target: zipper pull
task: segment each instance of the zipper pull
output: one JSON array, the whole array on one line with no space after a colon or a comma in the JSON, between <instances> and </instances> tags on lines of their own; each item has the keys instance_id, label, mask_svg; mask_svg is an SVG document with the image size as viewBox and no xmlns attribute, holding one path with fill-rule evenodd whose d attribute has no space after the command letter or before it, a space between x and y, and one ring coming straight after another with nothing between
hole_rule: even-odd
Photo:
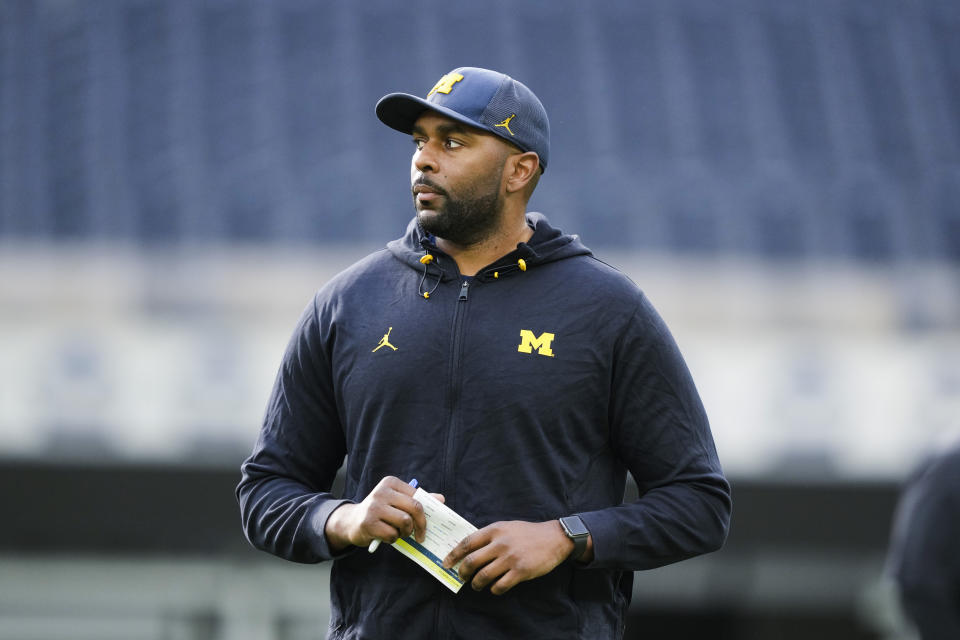
<instances>
[{"instance_id":1,"label":"zipper pull","mask_svg":"<svg viewBox=\"0 0 960 640\"><path fill-rule=\"evenodd\" d=\"M468 292L469 282L465 280L462 283L461 289L459 295L459 301L466 301L468 298Z\"/></svg>"}]
</instances>

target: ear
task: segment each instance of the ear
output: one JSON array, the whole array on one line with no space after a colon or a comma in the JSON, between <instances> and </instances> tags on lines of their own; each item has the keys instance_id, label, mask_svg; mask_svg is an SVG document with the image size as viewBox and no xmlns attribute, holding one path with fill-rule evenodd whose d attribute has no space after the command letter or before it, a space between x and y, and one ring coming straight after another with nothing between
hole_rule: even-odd
<instances>
[{"instance_id":1,"label":"ear","mask_svg":"<svg viewBox=\"0 0 960 640\"><path fill-rule=\"evenodd\" d=\"M507 193L522 192L539 172L539 156L533 151L513 154L508 157L504 173Z\"/></svg>"}]
</instances>

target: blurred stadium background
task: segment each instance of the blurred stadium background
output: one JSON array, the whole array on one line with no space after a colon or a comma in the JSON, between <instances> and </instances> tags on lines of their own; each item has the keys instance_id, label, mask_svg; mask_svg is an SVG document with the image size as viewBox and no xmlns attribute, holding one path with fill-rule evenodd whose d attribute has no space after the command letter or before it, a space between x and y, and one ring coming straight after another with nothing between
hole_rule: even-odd
<instances>
[{"instance_id":1,"label":"blurred stadium background","mask_svg":"<svg viewBox=\"0 0 960 640\"><path fill-rule=\"evenodd\" d=\"M233 493L239 463L252 446L282 348L308 297L332 274L401 233L412 212L408 189L409 142L376 121L372 105L389 90L425 93L440 75L461 64L493 67L525 81L546 103L553 126L553 159L532 204L641 284L672 328L698 382L735 495L733 529L724 551L637 576L628 638L910 639L882 570L888 531L900 481L960 420L960 4L950 0L692 0L488 2L311 2L0 0L0 595L0 640L288 640L324 637L327 567L296 566L250 550L241 536Z\"/></svg>"}]
</instances>

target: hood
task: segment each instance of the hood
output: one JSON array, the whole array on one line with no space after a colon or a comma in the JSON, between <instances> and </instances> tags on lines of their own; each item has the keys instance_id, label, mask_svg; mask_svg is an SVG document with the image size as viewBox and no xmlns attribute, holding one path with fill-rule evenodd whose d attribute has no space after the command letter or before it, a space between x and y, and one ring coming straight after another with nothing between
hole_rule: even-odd
<instances>
[{"instance_id":1,"label":"hood","mask_svg":"<svg viewBox=\"0 0 960 640\"><path fill-rule=\"evenodd\" d=\"M593 255L576 235L569 235L551 226L543 214L532 212L526 214L527 223L535 230L529 241L519 243L516 249L479 271L473 278L479 281L491 281L515 275L548 263L576 256ZM454 260L437 247L434 237L424 232L415 216L408 225L404 236L388 243L387 248L394 257L411 268L421 280L421 291L425 298L429 298L429 292L436 286L422 286L426 282L438 283L459 278L459 273Z\"/></svg>"}]
</instances>

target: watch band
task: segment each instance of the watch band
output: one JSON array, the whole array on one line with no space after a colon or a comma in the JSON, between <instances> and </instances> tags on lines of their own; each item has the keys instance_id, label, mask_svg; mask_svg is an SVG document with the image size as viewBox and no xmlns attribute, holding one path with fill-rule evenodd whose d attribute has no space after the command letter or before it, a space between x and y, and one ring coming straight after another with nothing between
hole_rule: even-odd
<instances>
[{"instance_id":1,"label":"watch band","mask_svg":"<svg viewBox=\"0 0 960 640\"><path fill-rule=\"evenodd\" d=\"M559 519L560 524L568 538L572 540L575 546L570 558L575 561L581 558L586 549L588 538L590 534L582 520L578 515L564 517Z\"/></svg>"}]
</instances>

